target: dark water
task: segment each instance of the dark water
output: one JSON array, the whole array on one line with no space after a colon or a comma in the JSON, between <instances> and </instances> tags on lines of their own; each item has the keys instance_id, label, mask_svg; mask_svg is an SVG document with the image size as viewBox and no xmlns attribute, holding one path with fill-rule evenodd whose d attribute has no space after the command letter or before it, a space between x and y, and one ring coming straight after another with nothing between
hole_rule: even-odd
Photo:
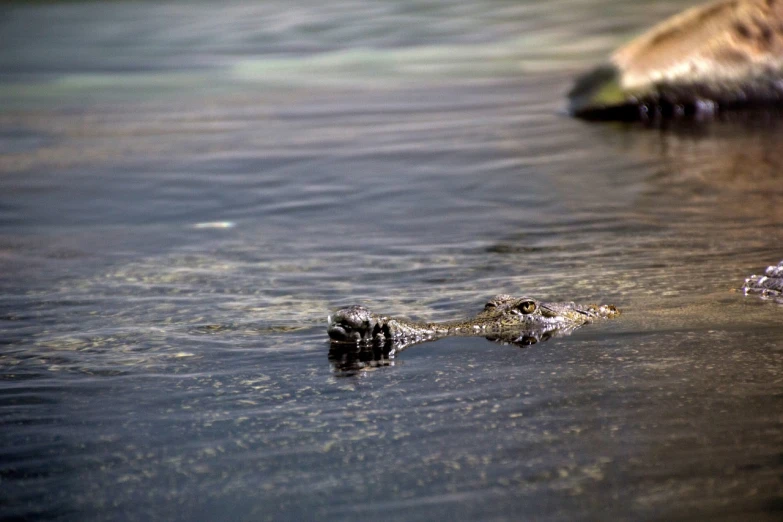
<instances>
[{"instance_id":1,"label":"dark water","mask_svg":"<svg viewBox=\"0 0 783 522\"><path fill-rule=\"evenodd\" d=\"M561 114L571 79L639 30L684 6L682 2L343 1L339 2L5 4L0 17L0 518L76 520L589 520L640 519L779 520L783 515L783 306L737 293L743 278L783 258L783 117L757 114L718 123L661 129L580 123ZM528 294L547 299L615 303L625 315L525 349L476 338L447 339L411 348L385 365L346 370L329 357L324 324L328 310L354 303L426 320L471 314L495 293Z\"/></svg>"}]
</instances>

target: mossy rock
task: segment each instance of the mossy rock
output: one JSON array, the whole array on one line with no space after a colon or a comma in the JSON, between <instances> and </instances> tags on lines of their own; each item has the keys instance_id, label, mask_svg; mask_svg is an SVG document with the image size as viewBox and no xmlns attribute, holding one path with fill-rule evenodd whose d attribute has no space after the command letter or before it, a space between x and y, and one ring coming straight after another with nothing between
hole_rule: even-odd
<instances>
[{"instance_id":1,"label":"mossy rock","mask_svg":"<svg viewBox=\"0 0 783 522\"><path fill-rule=\"evenodd\" d=\"M723 0L690 9L663 22L619 49L610 58L609 63L600 66L577 79L569 95L569 110L574 116L592 119L636 119L657 116L698 115L713 114L719 110L776 105L783 103L783 0Z\"/></svg>"}]
</instances>

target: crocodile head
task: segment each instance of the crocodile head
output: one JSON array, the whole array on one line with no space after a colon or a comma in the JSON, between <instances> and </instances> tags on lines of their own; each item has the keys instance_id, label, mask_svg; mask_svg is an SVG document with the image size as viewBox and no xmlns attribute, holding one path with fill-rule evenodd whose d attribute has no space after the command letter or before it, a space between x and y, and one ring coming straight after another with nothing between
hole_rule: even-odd
<instances>
[{"instance_id":1,"label":"crocodile head","mask_svg":"<svg viewBox=\"0 0 783 522\"><path fill-rule=\"evenodd\" d=\"M335 312L327 318L328 323L327 332L330 338L335 341L346 342L369 340L372 338L372 332L378 322L376 316L369 310L359 305L356 305L341 309Z\"/></svg>"},{"instance_id":2,"label":"crocodile head","mask_svg":"<svg viewBox=\"0 0 783 522\"><path fill-rule=\"evenodd\" d=\"M580 305L573 302L560 302L550 303L527 297L515 297L507 295L499 295L494 297L486 304L483 312L476 317L476 321L497 327L536 326L578 326L591 322L596 318L611 318L619 315L619 311L612 305Z\"/></svg>"},{"instance_id":3,"label":"crocodile head","mask_svg":"<svg viewBox=\"0 0 783 522\"><path fill-rule=\"evenodd\" d=\"M614 306L580 305L572 302L564 303L546 303L533 298L498 295L488 301L482 312L470 319L438 323L421 323L378 315L363 307L357 305L341 309L328 317L327 335L335 342L359 343L389 340L416 339L420 341L453 335L494 335L506 330L514 330L521 334L523 330L539 331L578 327L600 317L610 318L620 314Z\"/></svg>"}]
</instances>

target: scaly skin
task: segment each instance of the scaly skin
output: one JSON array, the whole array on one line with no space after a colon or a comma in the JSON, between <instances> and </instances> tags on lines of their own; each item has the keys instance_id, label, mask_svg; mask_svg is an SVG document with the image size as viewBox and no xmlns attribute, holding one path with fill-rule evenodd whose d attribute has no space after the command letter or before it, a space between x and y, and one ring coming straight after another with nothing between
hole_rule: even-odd
<instances>
[{"instance_id":1,"label":"scaly skin","mask_svg":"<svg viewBox=\"0 0 783 522\"><path fill-rule=\"evenodd\" d=\"M573 303L545 303L532 298L499 295L492 298L478 315L469 319L438 323L417 322L376 314L365 308L357 305L339 310L329 317L328 333L333 343L344 343L366 345L394 342L403 347L448 336L484 336L494 340L527 344L520 341L552 336L557 331L568 333L579 326L592 322L597 318L611 318L619 315L619 311L612 305L580 305Z\"/></svg>"},{"instance_id":2,"label":"scaly skin","mask_svg":"<svg viewBox=\"0 0 783 522\"><path fill-rule=\"evenodd\" d=\"M777 265L768 267L763 276L753 275L746 279L742 289L746 295L753 294L771 298L776 301L783 302L783 260Z\"/></svg>"}]
</instances>

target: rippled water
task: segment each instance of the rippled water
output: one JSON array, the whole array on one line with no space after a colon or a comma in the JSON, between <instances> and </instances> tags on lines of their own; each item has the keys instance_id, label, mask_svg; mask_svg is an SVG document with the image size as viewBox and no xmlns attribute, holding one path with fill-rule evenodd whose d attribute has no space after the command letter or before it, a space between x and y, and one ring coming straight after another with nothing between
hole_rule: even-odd
<instances>
[{"instance_id":1,"label":"rippled water","mask_svg":"<svg viewBox=\"0 0 783 522\"><path fill-rule=\"evenodd\" d=\"M367 520L780 519L783 503L783 307L738 293L743 278L783 258L783 121L778 114L753 114L718 123L664 128L587 124L563 116L564 97L572 78L649 24L684 7L684 2L342 1L338 2L5 4L0 11L0 461L0 517L75 520ZM614 303L624 311L621 318L523 349L476 338L447 339L410 348L382 366L330 359L324 321L329 310L358 302L382 312L435 320L470 315L495 293L528 294L547 299Z\"/></svg>"}]
</instances>

